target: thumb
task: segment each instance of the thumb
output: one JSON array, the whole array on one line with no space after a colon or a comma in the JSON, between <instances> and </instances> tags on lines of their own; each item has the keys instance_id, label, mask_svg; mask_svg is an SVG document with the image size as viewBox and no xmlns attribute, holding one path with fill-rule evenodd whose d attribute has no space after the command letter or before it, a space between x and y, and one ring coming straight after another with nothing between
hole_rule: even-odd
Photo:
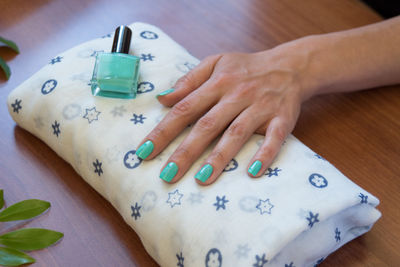
<instances>
[{"instance_id":1,"label":"thumb","mask_svg":"<svg viewBox=\"0 0 400 267\"><path fill-rule=\"evenodd\" d=\"M215 65L222 56L217 54L218 55L208 56L203 60L193 69L183 76L178 80L173 88L169 89L158 94L157 98L160 103L166 106L170 107L174 105L193 91L195 90L208 80L213 72Z\"/></svg>"}]
</instances>

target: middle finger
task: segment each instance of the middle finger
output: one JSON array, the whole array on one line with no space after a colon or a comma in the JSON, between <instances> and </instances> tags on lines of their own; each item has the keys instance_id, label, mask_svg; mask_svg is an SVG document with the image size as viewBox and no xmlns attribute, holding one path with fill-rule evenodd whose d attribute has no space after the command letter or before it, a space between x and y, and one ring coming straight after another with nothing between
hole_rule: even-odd
<instances>
[{"instance_id":1,"label":"middle finger","mask_svg":"<svg viewBox=\"0 0 400 267\"><path fill-rule=\"evenodd\" d=\"M164 169L161 171L160 178L168 182L174 182L178 181L208 146L229 124L247 105L244 101L237 101L223 100L216 105L197 122L189 134L182 142L174 153L170 156Z\"/></svg>"}]
</instances>

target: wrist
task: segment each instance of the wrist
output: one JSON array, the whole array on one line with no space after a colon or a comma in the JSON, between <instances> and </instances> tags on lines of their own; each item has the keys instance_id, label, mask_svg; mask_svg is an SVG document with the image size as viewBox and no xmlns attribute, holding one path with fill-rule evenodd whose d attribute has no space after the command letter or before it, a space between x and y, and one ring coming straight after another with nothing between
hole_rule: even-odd
<instances>
[{"instance_id":1,"label":"wrist","mask_svg":"<svg viewBox=\"0 0 400 267\"><path fill-rule=\"evenodd\" d=\"M399 83L400 55L400 17L382 22L344 31L310 36L299 39L277 47L290 56L295 54L302 59L302 66L299 73L299 81L301 85L301 99L304 101L315 95L336 92L347 92L387 85Z\"/></svg>"},{"instance_id":2,"label":"wrist","mask_svg":"<svg viewBox=\"0 0 400 267\"><path fill-rule=\"evenodd\" d=\"M276 55L276 60L285 61L286 67L292 71L299 89L298 92L300 100L303 102L315 95L328 83L320 70L321 67L318 62L318 56L321 52L319 46L321 46L321 35L311 35L313 36L308 36L280 45L272 49L272 54Z\"/></svg>"}]
</instances>

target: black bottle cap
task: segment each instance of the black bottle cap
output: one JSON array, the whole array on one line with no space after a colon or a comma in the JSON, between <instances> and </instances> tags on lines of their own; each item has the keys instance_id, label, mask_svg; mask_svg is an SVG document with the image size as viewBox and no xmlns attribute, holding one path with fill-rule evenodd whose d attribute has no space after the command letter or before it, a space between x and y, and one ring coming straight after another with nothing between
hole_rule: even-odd
<instances>
[{"instance_id":1,"label":"black bottle cap","mask_svg":"<svg viewBox=\"0 0 400 267\"><path fill-rule=\"evenodd\" d=\"M113 43L111 52L123 53L128 54L129 52L130 44L132 33L131 29L127 26L121 25L115 31Z\"/></svg>"}]
</instances>

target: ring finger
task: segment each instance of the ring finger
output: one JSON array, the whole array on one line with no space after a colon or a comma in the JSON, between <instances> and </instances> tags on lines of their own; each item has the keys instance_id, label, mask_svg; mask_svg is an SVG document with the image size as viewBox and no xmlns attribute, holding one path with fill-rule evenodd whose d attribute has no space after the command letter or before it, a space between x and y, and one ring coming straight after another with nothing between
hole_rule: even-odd
<instances>
[{"instance_id":1,"label":"ring finger","mask_svg":"<svg viewBox=\"0 0 400 267\"><path fill-rule=\"evenodd\" d=\"M268 114L263 114L255 105L243 111L229 126L216 146L199 171L195 176L196 180L199 184L206 185L213 183L231 160L239 151L245 143L262 123L266 121Z\"/></svg>"},{"instance_id":2,"label":"ring finger","mask_svg":"<svg viewBox=\"0 0 400 267\"><path fill-rule=\"evenodd\" d=\"M193 163L216 137L227 127L234 117L235 118L246 106L245 101L239 102L221 101L216 105L197 122L189 134L170 157L160 174L160 178L168 182L174 183L180 179Z\"/></svg>"}]
</instances>

